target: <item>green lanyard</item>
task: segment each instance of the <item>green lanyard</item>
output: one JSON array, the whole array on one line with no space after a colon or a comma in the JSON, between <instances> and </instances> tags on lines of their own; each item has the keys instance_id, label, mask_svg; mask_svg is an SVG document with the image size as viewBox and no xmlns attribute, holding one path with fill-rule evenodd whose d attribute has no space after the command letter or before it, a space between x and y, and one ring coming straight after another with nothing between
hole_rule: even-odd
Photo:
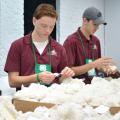
<instances>
[{"instance_id":1,"label":"green lanyard","mask_svg":"<svg viewBox=\"0 0 120 120\"><path fill-rule=\"evenodd\" d=\"M49 41L47 48L48 55L49 59L49 64L45 65L43 64L41 68L43 69L42 71L44 71L45 66L46 68L47 66L48 71L51 71L51 39L50 37L48 41ZM32 49L34 57L35 63L35 72L37 71L37 73L39 73L38 70L36 70L37 69L39 69L40 64L38 64L38 63L35 50L35 46L31 38Z\"/></svg>"},{"instance_id":2,"label":"green lanyard","mask_svg":"<svg viewBox=\"0 0 120 120\"><path fill-rule=\"evenodd\" d=\"M83 40L80 35L80 30L79 29L81 28L78 28L77 34L80 41L82 45L83 52L85 56L85 58L88 58L87 51L86 53L85 47L83 43ZM94 59L94 53L92 48L92 59Z\"/></svg>"},{"instance_id":3,"label":"green lanyard","mask_svg":"<svg viewBox=\"0 0 120 120\"><path fill-rule=\"evenodd\" d=\"M87 53L85 49L85 47L83 43L83 39L81 38L79 29L81 28L78 28L77 34L82 45L83 52L85 56L85 63L87 64L93 61L94 61L94 53L92 48L92 59L89 59ZM96 76L96 72L95 69L92 69L87 72L88 76Z\"/></svg>"}]
</instances>

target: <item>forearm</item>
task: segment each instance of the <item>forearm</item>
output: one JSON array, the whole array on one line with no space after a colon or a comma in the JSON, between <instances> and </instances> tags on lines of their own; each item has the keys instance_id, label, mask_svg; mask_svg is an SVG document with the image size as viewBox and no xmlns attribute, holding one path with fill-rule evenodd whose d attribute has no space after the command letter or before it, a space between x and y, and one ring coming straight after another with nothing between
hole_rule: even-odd
<instances>
[{"instance_id":1,"label":"forearm","mask_svg":"<svg viewBox=\"0 0 120 120\"><path fill-rule=\"evenodd\" d=\"M84 74L90 70L91 69L95 68L93 64L93 62L91 62L91 63L79 66L73 67L70 68L75 72L75 75L80 75Z\"/></svg>"},{"instance_id":2,"label":"forearm","mask_svg":"<svg viewBox=\"0 0 120 120\"><path fill-rule=\"evenodd\" d=\"M25 76L13 75L9 74L9 83L11 87L21 87L22 85L27 86L32 83L38 82L36 80L36 74L27 76Z\"/></svg>"}]
</instances>

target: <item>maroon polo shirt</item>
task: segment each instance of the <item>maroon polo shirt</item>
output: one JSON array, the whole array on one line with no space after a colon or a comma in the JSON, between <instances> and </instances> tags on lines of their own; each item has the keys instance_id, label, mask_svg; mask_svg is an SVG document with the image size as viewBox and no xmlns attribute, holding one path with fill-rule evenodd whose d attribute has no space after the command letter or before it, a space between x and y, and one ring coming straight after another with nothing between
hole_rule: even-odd
<instances>
[{"instance_id":1,"label":"maroon polo shirt","mask_svg":"<svg viewBox=\"0 0 120 120\"><path fill-rule=\"evenodd\" d=\"M32 49L31 39L31 35L30 34L25 36L24 37L17 40L13 42L10 48L7 58L4 70L7 72L19 72L20 77L21 76L25 76L30 75L35 73L35 62L34 55ZM51 42L51 50L50 54L53 50L53 54L51 54L51 60L52 71L53 73L57 72L60 73L62 69L66 66L67 66L67 59L66 52L63 46L59 44L59 43L52 39ZM40 55L37 49L35 47L36 57L39 65L40 64L48 64L50 63L49 59L48 50L48 44L41 55ZM53 82L57 82L59 81L55 81Z\"/></svg>"},{"instance_id":2,"label":"maroon polo shirt","mask_svg":"<svg viewBox=\"0 0 120 120\"><path fill-rule=\"evenodd\" d=\"M91 35L91 39L89 40L87 40L87 39L79 29L78 30L69 36L68 37L65 41L64 44L64 46L66 50L67 56L69 61L68 62L68 66L72 67L73 66L80 66L85 64L85 59L87 58L92 59L96 59L101 57L101 51L99 39L93 35ZM88 80L88 76L87 73L82 75L76 76L78 78L86 78L86 83L87 83L91 82ZM80 40L78 33L79 33L82 39L82 43ZM82 45L83 47L84 45L84 51L83 49Z\"/></svg>"}]
</instances>

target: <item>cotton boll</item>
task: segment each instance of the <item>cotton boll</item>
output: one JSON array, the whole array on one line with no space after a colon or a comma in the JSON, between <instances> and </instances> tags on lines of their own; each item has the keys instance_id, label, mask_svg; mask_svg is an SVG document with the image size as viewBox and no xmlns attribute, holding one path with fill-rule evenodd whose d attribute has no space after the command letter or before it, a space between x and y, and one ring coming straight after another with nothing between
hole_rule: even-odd
<instances>
[{"instance_id":1,"label":"cotton boll","mask_svg":"<svg viewBox=\"0 0 120 120\"><path fill-rule=\"evenodd\" d=\"M48 88L51 90L53 90L59 87L61 85L59 84L53 83L55 84L53 84Z\"/></svg>"},{"instance_id":2,"label":"cotton boll","mask_svg":"<svg viewBox=\"0 0 120 120\"><path fill-rule=\"evenodd\" d=\"M62 106L64 105L58 105L60 106L56 106L52 108L50 109L52 109L51 116L53 116L53 119L56 120L67 120L67 117L69 113L68 111L70 110L68 108L67 110L65 106L65 110Z\"/></svg>"},{"instance_id":3,"label":"cotton boll","mask_svg":"<svg viewBox=\"0 0 120 120\"><path fill-rule=\"evenodd\" d=\"M45 102L58 104L65 103L63 102L67 101L71 99L71 96L66 94L61 91L57 92L59 91L55 91L53 92L49 95L42 99L41 102Z\"/></svg>"},{"instance_id":4,"label":"cotton boll","mask_svg":"<svg viewBox=\"0 0 120 120\"><path fill-rule=\"evenodd\" d=\"M74 94L72 97L71 95L71 100L68 101L72 101L70 102L74 103L78 104L82 106L86 106L87 104L84 98L80 93L78 93Z\"/></svg>"},{"instance_id":5,"label":"cotton boll","mask_svg":"<svg viewBox=\"0 0 120 120\"><path fill-rule=\"evenodd\" d=\"M36 90L42 89L46 89L48 88L44 85L40 85L39 83L32 83L31 85L30 83L29 89L33 90L38 89Z\"/></svg>"},{"instance_id":6,"label":"cotton boll","mask_svg":"<svg viewBox=\"0 0 120 120\"><path fill-rule=\"evenodd\" d=\"M80 114L80 111L79 111L81 107L77 107L79 106L81 106L77 104L77 105L73 103L66 103L61 105L60 104L57 108L57 111L59 115L59 116L61 119L62 120L83 120L84 116L81 112Z\"/></svg>"},{"instance_id":7,"label":"cotton boll","mask_svg":"<svg viewBox=\"0 0 120 120\"><path fill-rule=\"evenodd\" d=\"M38 118L41 120L60 120L56 111L57 108L56 107L50 108L49 109L45 107L39 107L35 109L34 114L35 115L31 115Z\"/></svg>"},{"instance_id":8,"label":"cotton boll","mask_svg":"<svg viewBox=\"0 0 120 120\"><path fill-rule=\"evenodd\" d=\"M120 89L120 78L116 79L113 79L110 81L114 88L113 89L117 91L119 91Z\"/></svg>"},{"instance_id":9,"label":"cotton boll","mask_svg":"<svg viewBox=\"0 0 120 120\"><path fill-rule=\"evenodd\" d=\"M89 115L88 117L86 114L86 118L83 120L113 120L112 117L112 115L108 112L107 112L103 114L99 114L97 113L93 110L91 111L93 111L91 115L90 113L92 112L88 113Z\"/></svg>"},{"instance_id":10,"label":"cotton boll","mask_svg":"<svg viewBox=\"0 0 120 120\"><path fill-rule=\"evenodd\" d=\"M104 100L103 104L109 106L109 107L116 106L120 106L120 97L117 96L120 96L120 95L114 94L110 94L112 95L106 96L106 99L105 97L106 100Z\"/></svg>"},{"instance_id":11,"label":"cotton boll","mask_svg":"<svg viewBox=\"0 0 120 120\"><path fill-rule=\"evenodd\" d=\"M66 82L66 84L70 83L73 79L70 77L71 78L67 78L62 81L62 85L64 83L65 84Z\"/></svg>"},{"instance_id":12,"label":"cotton boll","mask_svg":"<svg viewBox=\"0 0 120 120\"><path fill-rule=\"evenodd\" d=\"M49 111L49 108L40 106L38 107L34 110L35 113L39 113L41 116L44 112L45 113Z\"/></svg>"},{"instance_id":13,"label":"cotton boll","mask_svg":"<svg viewBox=\"0 0 120 120\"><path fill-rule=\"evenodd\" d=\"M105 115L96 115L98 116L90 117L89 117L83 120L113 120L112 117L108 117Z\"/></svg>"},{"instance_id":14,"label":"cotton boll","mask_svg":"<svg viewBox=\"0 0 120 120\"><path fill-rule=\"evenodd\" d=\"M94 109L97 113L102 114L108 112L109 112L109 110L110 108L106 106L101 105L99 106L98 107Z\"/></svg>"},{"instance_id":15,"label":"cotton boll","mask_svg":"<svg viewBox=\"0 0 120 120\"><path fill-rule=\"evenodd\" d=\"M11 101L11 97L5 96L0 96L0 115L1 119L4 118L6 120L9 118L9 120L15 120L16 118L17 112Z\"/></svg>"},{"instance_id":16,"label":"cotton boll","mask_svg":"<svg viewBox=\"0 0 120 120\"><path fill-rule=\"evenodd\" d=\"M30 84L30 87L25 88L17 92L16 93L14 96L14 98L25 100L29 100L30 99L36 101L38 101L44 97L45 97L48 92L48 90L46 86L36 84L32 84L31 86Z\"/></svg>"},{"instance_id":17,"label":"cotton boll","mask_svg":"<svg viewBox=\"0 0 120 120\"><path fill-rule=\"evenodd\" d=\"M59 117L63 119L64 120L70 119L71 111L71 107L66 104L62 104L64 105L59 105L57 109L57 111L59 115Z\"/></svg>"},{"instance_id":18,"label":"cotton boll","mask_svg":"<svg viewBox=\"0 0 120 120\"><path fill-rule=\"evenodd\" d=\"M84 86L86 84L82 81L84 81L84 79L80 79L76 78L72 79L74 78L68 78L61 83L63 84L75 84L73 83L80 84L82 86Z\"/></svg>"},{"instance_id":19,"label":"cotton boll","mask_svg":"<svg viewBox=\"0 0 120 120\"><path fill-rule=\"evenodd\" d=\"M37 107L35 110L33 115L31 115L42 120L47 119L45 120L50 120L48 119L50 115L50 110L48 108L44 107Z\"/></svg>"},{"instance_id":20,"label":"cotton boll","mask_svg":"<svg viewBox=\"0 0 120 120\"><path fill-rule=\"evenodd\" d=\"M91 80L91 84L97 83L101 81L102 80L104 79L100 77L93 77L92 82Z\"/></svg>"},{"instance_id":21,"label":"cotton boll","mask_svg":"<svg viewBox=\"0 0 120 120\"><path fill-rule=\"evenodd\" d=\"M88 102L87 100L88 105L93 106L98 106L102 104L103 104L104 98L100 97L96 97L92 96L91 99L90 98Z\"/></svg>"},{"instance_id":22,"label":"cotton boll","mask_svg":"<svg viewBox=\"0 0 120 120\"><path fill-rule=\"evenodd\" d=\"M82 86L79 85L81 84L77 84L73 83L75 84L71 84L67 86L66 85L65 93L68 94L75 94L81 91L82 87Z\"/></svg>"},{"instance_id":23,"label":"cotton boll","mask_svg":"<svg viewBox=\"0 0 120 120\"><path fill-rule=\"evenodd\" d=\"M24 114L18 114L16 120L27 120L27 116Z\"/></svg>"},{"instance_id":24,"label":"cotton boll","mask_svg":"<svg viewBox=\"0 0 120 120\"><path fill-rule=\"evenodd\" d=\"M41 119L31 116L30 116L26 119L29 120L39 120Z\"/></svg>"},{"instance_id":25,"label":"cotton boll","mask_svg":"<svg viewBox=\"0 0 120 120\"><path fill-rule=\"evenodd\" d=\"M97 115L97 112L90 106L85 106L83 109L83 110L86 114L88 117Z\"/></svg>"}]
</instances>

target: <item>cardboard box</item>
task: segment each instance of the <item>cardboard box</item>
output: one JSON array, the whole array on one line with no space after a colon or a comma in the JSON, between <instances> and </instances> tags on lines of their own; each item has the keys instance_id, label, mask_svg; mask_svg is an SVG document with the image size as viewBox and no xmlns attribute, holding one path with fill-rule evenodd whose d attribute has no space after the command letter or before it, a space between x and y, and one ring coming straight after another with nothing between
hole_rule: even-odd
<instances>
[{"instance_id":1,"label":"cardboard box","mask_svg":"<svg viewBox=\"0 0 120 120\"><path fill-rule=\"evenodd\" d=\"M39 106L44 106L48 108L50 108L54 106L56 104L47 103L35 102L24 100L13 99L12 102L14 105L16 110L18 111L22 111L24 113L30 111L34 111L36 107L37 108Z\"/></svg>"},{"instance_id":2,"label":"cardboard box","mask_svg":"<svg viewBox=\"0 0 120 120\"><path fill-rule=\"evenodd\" d=\"M110 113L113 115L119 112L120 112L120 107L111 107L110 109Z\"/></svg>"},{"instance_id":3,"label":"cardboard box","mask_svg":"<svg viewBox=\"0 0 120 120\"><path fill-rule=\"evenodd\" d=\"M24 113L30 111L34 111L36 107L37 108L39 106L44 106L48 108L50 108L54 106L55 106L55 104L49 103L48 103L34 102L25 100L13 99L12 102L14 105L17 111L22 111ZM110 109L110 113L113 115L119 112L120 112L120 107L111 107ZM94 107L95 109L95 106Z\"/></svg>"}]
</instances>

